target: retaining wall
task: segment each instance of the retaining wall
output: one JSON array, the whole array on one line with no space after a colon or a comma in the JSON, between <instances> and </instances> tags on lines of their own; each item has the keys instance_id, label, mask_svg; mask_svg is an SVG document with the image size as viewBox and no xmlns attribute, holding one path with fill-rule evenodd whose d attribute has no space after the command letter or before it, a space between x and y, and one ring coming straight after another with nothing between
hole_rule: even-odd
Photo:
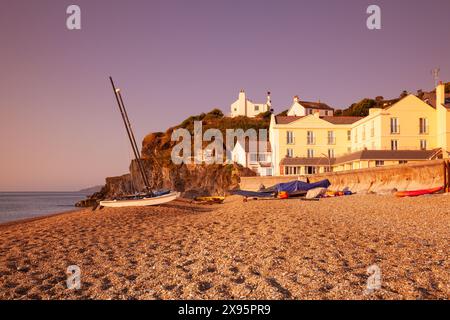
<instances>
[{"instance_id":1,"label":"retaining wall","mask_svg":"<svg viewBox=\"0 0 450 320\"><path fill-rule=\"evenodd\" d=\"M347 187L354 192L378 192L395 188L400 191L407 190L414 190L435 187L444 185L444 164L443 160L434 160L425 162L373 168L319 174L309 176L310 181L313 182L325 179L329 179L332 185L330 189L337 190L341 190ZM241 190L246 190L257 191L261 184L267 187L280 183L286 182L298 179L305 181L305 176L280 176L278 177L241 177L240 186Z\"/></svg>"}]
</instances>

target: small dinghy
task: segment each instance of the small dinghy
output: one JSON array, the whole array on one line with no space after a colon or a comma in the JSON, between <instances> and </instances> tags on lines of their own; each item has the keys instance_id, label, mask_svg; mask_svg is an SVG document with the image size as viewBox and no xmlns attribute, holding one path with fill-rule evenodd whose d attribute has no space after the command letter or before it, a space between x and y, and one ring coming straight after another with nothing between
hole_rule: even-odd
<instances>
[{"instance_id":1,"label":"small dinghy","mask_svg":"<svg viewBox=\"0 0 450 320\"><path fill-rule=\"evenodd\" d=\"M434 188L424 189L421 190L405 191L396 192L395 195L397 197L414 197L424 195L432 194L437 193L445 189L443 188L445 187L438 187Z\"/></svg>"},{"instance_id":2,"label":"small dinghy","mask_svg":"<svg viewBox=\"0 0 450 320\"><path fill-rule=\"evenodd\" d=\"M112 78L110 76L110 80L115 96L127 133L136 161L140 173L146 190L144 192L109 200L107 199L99 202L100 207L137 207L158 205L166 203L174 200L180 196L179 192L167 190L156 191L152 191L147 175L145 174L144 167L141 161L140 153L136 141L127 113L120 90L121 89L116 88Z\"/></svg>"},{"instance_id":3,"label":"small dinghy","mask_svg":"<svg viewBox=\"0 0 450 320\"><path fill-rule=\"evenodd\" d=\"M135 207L150 206L163 204L174 200L180 196L180 192L170 192L170 193L158 196L153 196L138 198L140 197L131 198L133 197L127 197L123 199L105 200L100 202L100 206L107 207Z\"/></svg>"}]
</instances>

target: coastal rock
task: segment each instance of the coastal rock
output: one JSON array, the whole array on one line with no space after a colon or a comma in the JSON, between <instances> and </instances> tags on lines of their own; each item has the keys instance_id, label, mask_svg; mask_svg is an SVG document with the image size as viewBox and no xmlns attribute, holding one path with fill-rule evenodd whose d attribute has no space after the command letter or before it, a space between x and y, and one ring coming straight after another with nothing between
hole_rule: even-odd
<instances>
[{"instance_id":1,"label":"coastal rock","mask_svg":"<svg viewBox=\"0 0 450 320\"><path fill-rule=\"evenodd\" d=\"M203 164L199 165L190 164L176 165L171 164L165 165L161 165L149 159L142 159L144 170L153 189L169 189L181 192L183 197L192 198L199 196L218 195L225 195L227 191L238 187L241 176L255 176L256 174L251 170L235 164L229 165L207 165ZM106 184L103 190L103 198L111 198L125 195L144 190L144 184L137 164L134 159L130 166L130 174L126 174L118 177L111 177L106 179Z\"/></svg>"}]
</instances>

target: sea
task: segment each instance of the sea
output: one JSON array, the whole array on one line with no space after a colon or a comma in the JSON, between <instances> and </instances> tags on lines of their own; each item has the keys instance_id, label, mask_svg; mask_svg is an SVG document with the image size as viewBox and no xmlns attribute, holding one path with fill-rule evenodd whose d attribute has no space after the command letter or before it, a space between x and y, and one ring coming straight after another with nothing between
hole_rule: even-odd
<instances>
[{"instance_id":1,"label":"sea","mask_svg":"<svg viewBox=\"0 0 450 320\"><path fill-rule=\"evenodd\" d=\"M72 192L0 192L0 223L2 223L38 217L67 211L76 210L75 203L87 197L88 193Z\"/></svg>"}]
</instances>

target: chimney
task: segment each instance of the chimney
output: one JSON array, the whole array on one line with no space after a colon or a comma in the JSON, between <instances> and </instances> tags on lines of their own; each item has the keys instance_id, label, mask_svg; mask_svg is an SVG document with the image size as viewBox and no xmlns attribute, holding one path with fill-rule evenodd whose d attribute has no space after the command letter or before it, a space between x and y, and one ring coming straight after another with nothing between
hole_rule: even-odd
<instances>
[{"instance_id":1,"label":"chimney","mask_svg":"<svg viewBox=\"0 0 450 320\"><path fill-rule=\"evenodd\" d=\"M320 111L318 110L313 110L313 114L315 118L316 117L319 118L320 116Z\"/></svg>"},{"instance_id":2,"label":"chimney","mask_svg":"<svg viewBox=\"0 0 450 320\"><path fill-rule=\"evenodd\" d=\"M246 95L244 89L241 89L239 93L239 100L243 100L244 102L246 99Z\"/></svg>"},{"instance_id":3,"label":"chimney","mask_svg":"<svg viewBox=\"0 0 450 320\"><path fill-rule=\"evenodd\" d=\"M444 105L445 103L445 85L444 85L441 80L436 88L436 106L440 105Z\"/></svg>"},{"instance_id":4,"label":"chimney","mask_svg":"<svg viewBox=\"0 0 450 320\"><path fill-rule=\"evenodd\" d=\"M299 97L297 95L293 97L293 101L296 103L300 102L299 101Z\"/></svg>"}]
</instances>

